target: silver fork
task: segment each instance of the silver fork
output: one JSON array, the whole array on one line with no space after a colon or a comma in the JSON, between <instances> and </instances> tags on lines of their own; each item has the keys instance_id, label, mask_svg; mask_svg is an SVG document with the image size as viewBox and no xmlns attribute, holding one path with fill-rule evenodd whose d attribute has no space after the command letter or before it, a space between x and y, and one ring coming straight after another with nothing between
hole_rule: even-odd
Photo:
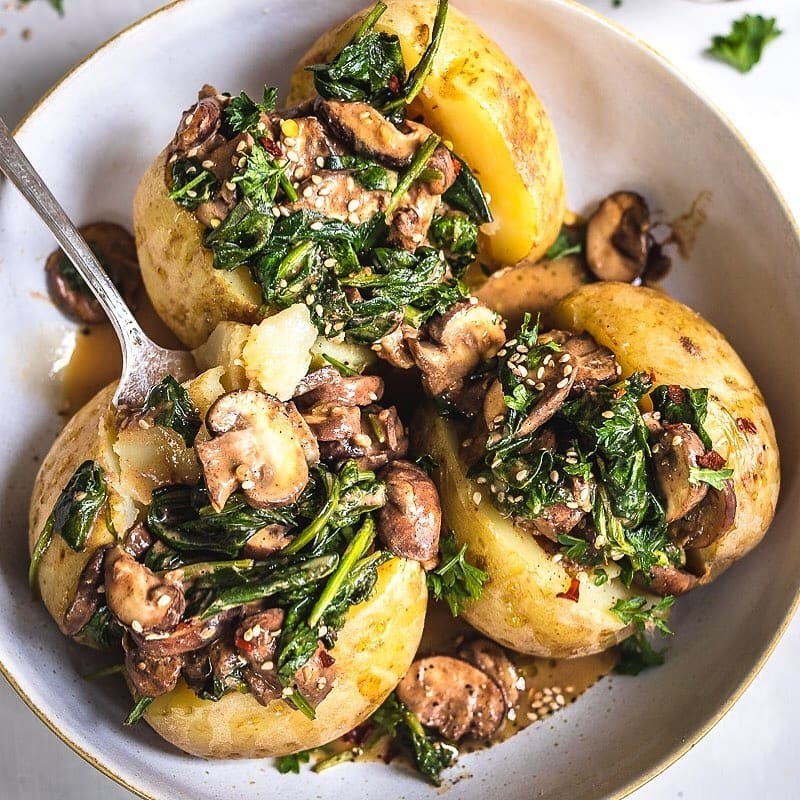
<instances>
[{"instance_id":1,"label":"silver fork","mask_svg":"<svg viewBox=\"0 0 800 800\"><path fill-rule=\"evenodd\" d=\"M115 329L121 345L123 362L122 375L113 399L114 405L120 408L142 408L149 389L169 374L181 381L196 374L196 368L190 352L164 349L148 338L81 235L15 141L4 122L0 117L0 168L17 188L45 223L105 311Z\"/></svg>"}]
</instances>

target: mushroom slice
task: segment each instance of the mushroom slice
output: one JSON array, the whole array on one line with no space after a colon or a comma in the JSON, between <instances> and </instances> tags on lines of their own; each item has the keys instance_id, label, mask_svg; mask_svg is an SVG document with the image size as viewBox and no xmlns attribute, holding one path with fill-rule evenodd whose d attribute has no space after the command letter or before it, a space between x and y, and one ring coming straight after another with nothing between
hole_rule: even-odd
<instances>
[{"instance_id":1,"label":"mushroom slice","mask_svg":"<svg viewBox=\"0 0 800 800\"><path fill-rule=\"evenodd\" d=\"M649 211L646 201L638 194L628 191L619 191L608 196L589 219L586 231L586 258L589 267L596 277L602 280L630 282L641 276L647 263L649 248Z\"/></svg>"},{"instance_id":2,"label":"mushroom slice","mask_svg":"<svg viewBox=\"0 0 800 800\"><path fill-rule=\"evenodd\" d=\"M116 545L108 550L105 556L104 580L107 605L118 621L138 634L145 632L164 632L176 627L185 609L185 597L180 587L158 576L143 564L139 563L120 546Z\"/></svg>"},{"instance_id":3,"label":"mushroom slice","mask_svg":"<svg viewBox=\"0 0 800 800\"><path fill-rule=\"evenodd\" d=\"M577 336L569 336L564 344L565 353L570 355L570 363L575 371L575 379L571 390L573 394L579 394L594 388L598 385L610 383L617 380L621 372L615 356L609 349L597 343L591 335L585 333Z\"/></svg>"},{"instance_id":4,"label":"mushroom slice","mask_svg":"<svg viewBox=\"0 0 800 800\"><path fill-rule=\"evenodd\" d=\"M99 222L82 226L79 230L130 308L135 309L137 296L141 281L134 240L130 233L120 226L110 222ZM58 309L67 317L79 323L94 324L106 322L108 317L90 290L61 249L57 249L50 254L45 262L46 282L49 296Z\"/></svg>"},{"instance_id":5,"label":"mushroom slice","mask_svg":"<svg viewBox=\"0 0 800 800\"><path fill-rule=\"evenodd\" d=\"M386 482L386 504L377 511L377 532L380 539L392 553L398 556L422 562L426 568L433 568L437 562L442 515L440 502L436 486L424 470L408 461L398 460L388 465L379 476Z\"/></svg>"},{"instance_id":6,"label":"mushroom slice","mask_svg":"<svg viewBox=\"0 0 800 800\"><path fill-rule=\"evenodd\" d=\"M456 304L443 315L434 316L419 332L419 338L407 340L410 351L422 375L423 386L432 395L436 396L448 391L456 391L462 387L465 378L483 361L494 357L506 339L501 319L497 313L482 304L464 301Z\"/></svg>"},{"instance_id":7,"label":"mushroom slice","mask_svg":"<svg viewBox=\"0 0 800 800\"><path fill-rule=\"evenodd\" d=\"M226 629L226 624L238 609L231 609L230 611L215 615L207 619L192 618L180 623L169 634L163 635L152 633L133 637L141 652L156 658L160 658L171 655L179 655L201 649L220 638Z\"/></svg>"},{"instance_id":8,"label":"mushroom slice","mask_svg":"<svg viewBox=\"0 0 800 800\"><path fill-rule=\"evenodd\" d=\"M525 527L534 530L538 535L543 536L558 544L559 535L568 534L573 530L583 518L585 512L580 508L572 508L563 503L556 503L545 506L538 516L530 518L526 518L528 523Z\"/></svg>"},{"instance_id":9,"label":"mushroom slice","mask_svg":"<svg viewBox=\"0 0 800 800\"><path fill-rule=\"evenodd\" d=\"M204 85L198 93L198 102L183 114L170 147L170 152L181 158L201 156L223 140L218 134L222 123L222 111L227 101L213 86Z\"/></svg>"},{"instance_id":10,"label":"mushroom slice","mask_svg":"<svg viewBox=\"0 0 800 800\"><path fill-rule=\"evenodd\" d=\"M309 475L305 452L287 407L275 397L252 390L239 390L220 396L206 414L206 426L212 435L211 440L195 443L195 450L202 467L211 505L220 512L232 493L240 487L250 505L259 508L288 505L297 499L307 484Z\"/></svg>"},{"instance_id":11,"label":"mushroom slice","mask_svg":"<svg viewBox=\"0 0 800 800\"><path fill-rule=\"evenodd\" d=\"M334 367L324 367L303 378L294 393L295 401L300 408L304 409L324 403L342 406L366 406L376 402L383 396L384 385L382 377L372 375L343 377Z\"/></svg>"},{"instance_id":12,"label":"mushroom slice","mask_svg":"<svg viewBox=\"0 0 800 800\"><path fill-rule=\"evenodd\" d=\"M531 434L551 419L565 401L569 395L577 373L566 364L562 363L555 358L552 358L540 367L536 374L536 382L535 386L538 392L535 403L518 429L516 436L523 437Z\"/></svg>"},{"instance_id":13,"label":"mushroom slice","mask_svg":"<svg viewBox=\"0 0 800 800\"><path fill-rule=\"evenodd\" d=\"M501 646L485 638L473 640L463 645L458 652L459 657L469 662L487 674L497 683L501 690L508 709L515 707L519 698L519 691L520 677L516 668Z\"/></svg>"},{"instance_id":14,"label":"mushroom slice","mask_svg":"<svg viewBox=\"0 0 800 800\"><path fill-rule=\"evenodd\" d=\"M243 619L236 631L234 641L237 650L251 668L257 671L269 672L274 671L274 660L277 652L278 640L284 619L284 611L279 608L273 608L249 616Z\"/></svg>"},{"instance_id":15,"label":"mushroom slice","mask_svg":"<svg viewBox=\"0 0 800 800\"><path fill-rule=\"evenodd\" d=\"M686 549L698 549L707 547L715 542L733 526L735 519L737 504L733 481L725 480L722 491L710 487L703 501L681 518L670 524L668 532L671 539Z\"/></svg>"},{"instance_id":16,"label":"mushroom slice","mask_svg":"<svg viewBox=\"0 0 800 800\"><path fill-rule=\"evenodd\" d=\"M708 492L708 485L704 483L693 484L689 482L690 469L697 466L697 459L706 452L699 437L687 423L665 424L652 448L656 479L662 498L665 502L666 522L670 523L686 515L702 501Z\"/></svg>"},{"instance_id":17,"label":"mushroom slice","mask_svg":"<svg viewBox=\"0 0 800 800\"><path fill-rule=\"evenodd\" d=\"M673 567L654 566L650 568L649 581L645 581L645 587L662 596L670 595L677 596L684 594L696 587L698 583L698 578L690 572Z\"/></svg>"},{"instance_id":18,"label":"mushroom slice","mask_svg":"<svg viewBox=\"0 0 800 800\"><path fill-rule=\"evenodd\" d=\"M335 660L320 641L314 654L303 666L298 669L293 678L293 682L296 689L305 699L309 703L314 707L318 706L332 690L335 686L336 679L335 666Z\"/></svg>"},{"instance_id":19,"label":"mushroom slice","mask_svg":"<svg viewBox=\"0 0 800 800\"><path fill-rule=\"evenodd\" d=\"M287 535L288 527L277 523L265 526L250 537L243 547L241 553L243 558L265 559L287 546L292 540L292 536Z\"/></svg>"},{"instance_id":20,"label":"mushroom slice","mask_svg":"<svg viewBox=\"0 0 800 800\"><path fill-rule=\"evenodd\" d=\"M109 547L100 547L92 556L86 564L80 575L75 595L64 615L62 627L67 636L73 636L80 632L90 620L99 606L100 599L98 590L103 578L103 566L106 552Z\"/></svg>"},{"instance_id":21,"label":"mushroom slice","mask_svg":"<svg viewBox=\"0 0 800 800\"><path fill-rule=\"evenodd\" d=\"M438 729L447 740L457 741L467 735L480 739L489 739L499 728L503 722L507 710L503 692L498 684L485 672L462 659L441 655L417 659L396 688L398 698L416 714L422 724Z\"/></svg>"},{"instance_id":22,"label":"mushroom slice","mask_svg":"<svg viewBox=\"0 0 800 800\"><path fill-rule=\"evenodd\" d=\"M316 106L319 117L335 136L359 154L373 159L394 168L401 168L409 165L419 148L433 132L425 126L411 121L405 121L406 132L400 130L375 109L367 103L320 99Z\"/></svg>"},{"instance_id":23,"label":"mushroom slice","mask_svg":"<svg viewBox=\"0 0 800 800\"><path fill-rule=\"evenodd\" d=\"M183 666L183 658L177 654L163 657L154 657L141 652L132 641L130 637L126 635L123 639L123 647L125 651L125 664L128 675L135 690L140 696L153 697L158 697L171 691L175 688Z\"/></svg>"}]
</instances>

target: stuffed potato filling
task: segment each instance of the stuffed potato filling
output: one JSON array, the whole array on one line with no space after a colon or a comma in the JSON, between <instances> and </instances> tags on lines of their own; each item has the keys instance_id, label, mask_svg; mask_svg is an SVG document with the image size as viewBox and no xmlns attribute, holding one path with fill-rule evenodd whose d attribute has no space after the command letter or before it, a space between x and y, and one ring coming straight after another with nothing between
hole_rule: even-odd
<instances>
[{"instance_id":1,"label":"stuffed potato filling","mask_svg":"<svg viewBox=\"0 0 800 800\"><path fill-rule=\"evenodd\" d=\"M378 567L396 555L437 566L441 515L436 487L419 467L403 460L408 442L395 410L376 404L384 390L380 377L344 376L329 366L306 376L287 403L255 389L240 389L219 396L202 420L207 435L198 436L202 422L185 389L170 377L153 389L143 411L122 414L116 423L120 429L162 426L177 432L194 451L202 472L199 483L158 485L135 527L95 552L85 566L63 620L64 631L86 643L102 647L121 642L125 655L125 671L138 700L127 722L137 721L154 698L172 691L181 677L202 699L218 700L230 691L248 692L263 706L280 699L311 718L337 682L336 642L349 608L367 599L375 588ZM62 536L74 550L85 550L88 533L110 497L102 469L89 460L80 467L62 493L41 536L32 560L32 579L54 535Z\"/></svg>"},{"instance_id":2,"label":"stuffed potato filling","mask_svg":"<svg viewBox=\"0 0 800 800\"><path fill-rule=\"evenodd\" d=\"M447 311L467 294L458 278L477 253L478 225L491 220L484 193L466 164L431 129L406 117L406 106L420 89L441 39L448 4L440 2L429 45L418 65L407 73L397 37L373 30L386 6L378 4L341 52L329 63L312 66L317 97L294 108L276 109L276 91L267 87L260 102L243 93L234 98L205 85L196 104L185 113L169 149L166 179L172 200L191 211L207 228L203 244L212 251L214 268L229 271L246 264L266 306L279 309L305 302L320 333L334 340L373 345L405 324L409 335L430 318Z\"/></svg>"},{"instance_id":3,"label":"stuffed potato filling","mask_svg":"<svg viewBox=\"0 0 800 800\"><path fill-rule=\"evenodd\" d=\"M653 386L652 377L641 371L621 380L622 369L611 350L597 344L589 334L576 335L558 330L541 333L528 316L517 334L498 350L496 358L472 373L461 392L446 397L448 412L472 418L471 429L462 444L462 457L470 463L469 475L479 487L473 499L478 505L486 496L502 514L539 539L545 548L579 569L588 569L597 585L619 575L628 587L634 580L662 595L679 595L696 586L696 577L686 570L686 550L709 546L731 528L737 504L731 474L703 426L709 391L672 385ZM643 412L639 405L647 396L654 410Z\"/></svg>"}]
</instances>

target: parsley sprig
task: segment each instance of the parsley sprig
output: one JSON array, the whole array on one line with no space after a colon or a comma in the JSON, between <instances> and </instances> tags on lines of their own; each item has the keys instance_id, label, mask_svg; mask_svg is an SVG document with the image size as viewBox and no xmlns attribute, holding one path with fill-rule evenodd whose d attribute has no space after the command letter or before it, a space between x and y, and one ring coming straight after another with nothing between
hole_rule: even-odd
<instances>
[{"instance_id":1,"label":"parsley sprig","mask_svg":"<svg viewBox=\"0 0 800 800\"><path fill-rule=\"evenodd\" d=\"M743 73L749 72L755 64L760 61L764 48L772 41L782 34L774 17L767 18L761 15L746 14L732 23L732 28L730 34L714 36L708 52Z\"/></svg>"},{"instance_id":2,"label":"parsley sprig","mask_svg":"<svg viewBox=\"0 0 800 800\"><path fill-rule=\"evenodd\" d=\"M440 564L436 569L428 573L427 580L428 588L436 600L446 600L454 617L460 614L467 603L480 597L489 575L467 560L467 543L459 548L454 533L451 531L440 539Z\"/></svg>"}]
</instances>

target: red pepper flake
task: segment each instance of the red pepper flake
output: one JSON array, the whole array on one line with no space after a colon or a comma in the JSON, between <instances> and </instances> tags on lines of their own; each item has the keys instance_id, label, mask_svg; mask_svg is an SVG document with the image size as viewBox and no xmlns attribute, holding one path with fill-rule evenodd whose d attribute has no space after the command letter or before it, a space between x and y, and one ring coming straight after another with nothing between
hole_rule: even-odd
<instances>
[{"instance_id":1,"label":"red pepper flake","mask_svg":"<svg viewBox=\"0 0 800 800\"><path fill-rule=\"evenodd\" d=\"M724 458L719 453L714 450L712 450L697 457L697 464L701 467L713 470L718 470L722 468L726 462Z\"/></svg>"},{"instance_id":2,"label":"red pepper flake","mask_svg":"<svg viewBox=\"0 0 800 800\"><path fill-rule=\"evenodd\" d=\"M678 404L684 404L686 401L686 397L683 388L676 384L672 384L667 386L666 396L672 402Z\"/></svg>"},{"instance_id":3,"label":"red pepper flake","mask_svg":"<svg viewBox=\"0 0 800 800\"><path fill-rule=\"evenodd\" d=\"M400 82L398 77L396 74L392 74L389 79L388 84L388 88L390 92L395 95L399 95L401 90Z\"/></svg>"},{"instance_id":4,"label":"red pepper flake","mask_svg":"<svg viewBox=\"0 0 800 800\"><path fill-rule=\"evenodd\" d=\"M266 137L262 137L258 140L268 153L275 158L280 158L283 154L282 150L279 144L272 139Z\"/></svg>"},{"instance_id":5,"label":"red pepper flake","mask_svg":"<svg viewBox=\"0 0 800 800\"><path fill-rule=\"evenodd\" d=\"M559 592L556 596L557 598L569 600L575 602L579 602L580 588L580 580L576 577L572 577L569 588L566 592Z\"/></svg>"},{"instance_id":6,"label":"red pepper flake","mask_svg":"<svg viewBox=\"0 0 800 800\"><path fill-rule=\"evenodd\" d=\"M735 420L737 428L744 433L755 434L757 433L757 428L755 424L750 418L740 417Z\"/></svg>"},{"instance_id":7,"label":"red pepper flake","mask_svg":"<svg viewBox=\"0 0 800 800\"><path fill-rule=\"evenodd\" d=\"M234 640L235 647L240 650L247 653L252 653L255 648L256 644L254 641L246 641L242 636L237 633Z\"/></svg>"},{"instance_id":8,"label":"red pepper flake","mask_svg":"<svg viewBox=\"0 0 800 800\"><path fill-rule=\"evenodd\" d=\"M457 176L459 175L462 169L462 163L461 161L457 159L453 159L454 175Z\"/></svg>"}]
</instances>

